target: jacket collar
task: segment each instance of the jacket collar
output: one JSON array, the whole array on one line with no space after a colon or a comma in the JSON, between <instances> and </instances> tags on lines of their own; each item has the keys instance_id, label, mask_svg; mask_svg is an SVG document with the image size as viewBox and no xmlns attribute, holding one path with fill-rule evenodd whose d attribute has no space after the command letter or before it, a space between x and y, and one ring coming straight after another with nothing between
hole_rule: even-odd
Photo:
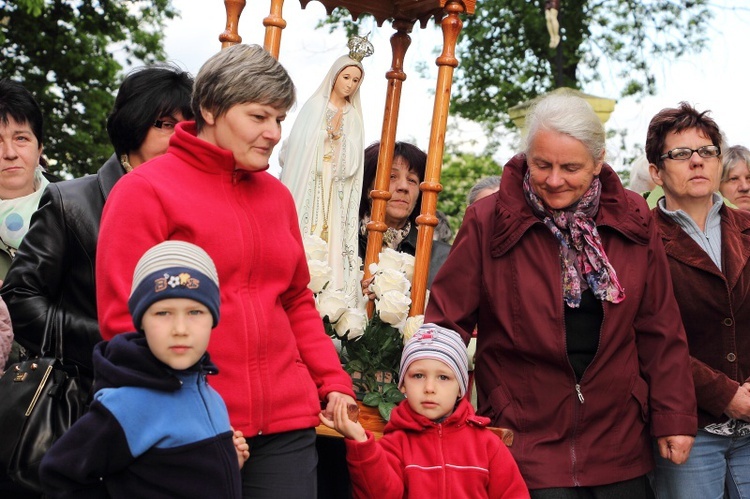
<instances>
[{"instance_id":1,"label":"jacket collar","mask_svg":"<svg viewBox=\"0 0 750 499\"><path fill-rule=\"evenodd\" d=\"M730 290L734 288L750 257L750 214L723 206L719 212L721 219L721 256L723 269L719 270L712 260L686 232L657 206L653 209L659 230L664 243L665 250L668 255L683 264L703 270L726 280Z\"/></svg>"},{"instance_id":2,"label":"jacket collar","mask_svg":"<svg viewBox=\"0 0 750 499\"><path fill-rule=\"evenodd\" d=\"M105 201L115 184L125 173L118 159L116 154L113 154L97 172L97 180L100 190Z\"/></svg>"},{"instance_id":3,"label":"jacket collar","mask_svg":"<svg viewBox=\"0 0 750 499\"><path fill-rule=\"evenodd\" d=\"M491 256L500 257L516 244L530 227L542 221L535 216L526 202L523 192L522 182L528 168L525 154L518 154L505 165L499 192L495 197L495 213L491 239ZM617 231L635 243L645 245L648 241L648 224L649 216L645 207L637 204L628 196L617 175L609 165L605 164L599 176L602 186L599 210L595 219L597 227L607 226Z\"/></svg>"}]
</instances>

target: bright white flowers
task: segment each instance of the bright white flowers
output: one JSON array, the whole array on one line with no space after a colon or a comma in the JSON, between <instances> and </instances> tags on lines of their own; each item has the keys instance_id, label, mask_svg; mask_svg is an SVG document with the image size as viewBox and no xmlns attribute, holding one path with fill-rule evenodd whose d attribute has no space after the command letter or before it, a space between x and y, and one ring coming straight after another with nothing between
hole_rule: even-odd
<instances>
[{"instance_id":1,"label":"bright white flowers","mask_svg":"<svg viewBox=\"0 0 750 499\"><path fill-rule=\"evenodd\" d=\"M407 317L405 325L402 331L404 343L406 343L419 329L423 325L424 321L424 315L416 315L418 316Z\"/></svg>"},{"instance_id":2,"label":"bright white flowers","mask_svg":"<svg viewBox=\"0 0 750 499\"><path fill-rule=\"evenodd\" d=\"M328 285L332 278L332 270L327 261L327 242L316 236L304 236L304 245L311 279L308 286L314 294L317 309L321 317L328 320L327 330L332 337L342 338L347 337L350 341L358 338L366 333L369 323L366 311L366 299L348 294L342 289L329 289ZM410 293L414 267L414 257L389 248L379 254L379 263L371 265L370 270L374 278L370 288L375 294L375 309L381 320L390 325L399 333L406 327L410 338L423 322L422 316L408 318L411 302Z\"/></svg>"}]
</instances>

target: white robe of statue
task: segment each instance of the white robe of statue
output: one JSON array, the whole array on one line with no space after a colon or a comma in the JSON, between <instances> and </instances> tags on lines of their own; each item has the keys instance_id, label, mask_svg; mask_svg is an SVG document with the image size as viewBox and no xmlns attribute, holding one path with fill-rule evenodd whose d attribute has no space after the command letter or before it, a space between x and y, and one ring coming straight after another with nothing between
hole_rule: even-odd
<instances>
[{"instance_id":1,"label":"white robe of statue","mask_svg":"<svg viewBox=\"0 0 750 499\"><path fill-rule=\"evenodd\" d=\"M364 127L359 93L364 75L362 64L346 55L339 58L335 61L318 89L302 108L280 153L280 161L282 165L281 181L289 188L295 201L302 235L316 235L328 241L328 262L333 271L333 280L328 285L330 289L343 289L350 293L357 293L360 289L359 277L360 265L358 258L358 212L362 186L364 154ZM361 72L359 83L345 104L338 129L334 130L330 123L338 110L331 102L332 90L341 71L350 66L356 66Z\"/></svg>"}]
</instances>

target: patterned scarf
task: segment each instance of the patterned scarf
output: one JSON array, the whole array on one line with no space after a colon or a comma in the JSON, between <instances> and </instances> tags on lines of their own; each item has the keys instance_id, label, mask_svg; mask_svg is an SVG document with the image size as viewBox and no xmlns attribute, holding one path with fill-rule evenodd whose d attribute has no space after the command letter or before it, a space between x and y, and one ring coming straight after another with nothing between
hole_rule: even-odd
<instances>
[{"instance_id":1,"label":"patterned scarf","mask_svg":"<svg viewBox=\"0 0 750 499\"><path fill-rule=\"evenodd\" d=\"M410 222L407 222L403 228L399 229L388 227L383 235L382 248L390 248L396 250L401 243L409 234L411 226ZM367 236L367 225L371 220L370 215L366 213L360 223L360 234Z\"/></svg>"},{"instance_id":2,"label":"patterned scarf","mask_svg":"<svg viewBox=\"0 0 750 499\"><path fill-rule=\"evenodd\" d=\"M535 215L540 218L558 240L560 244L560 258L562 271L563 293L566 304L571 307L576 308L580 306L582 292L589 287L598 299L618 303L625 299L624 291L617 278L616 272L609 262L593 218L598 210L602 184L597 176L577 204L565 210L548 210L537 195L533 191L530 184L530 175L528 170L523 181L523 188L526 200Z\"/></svg>"}]
</instances>

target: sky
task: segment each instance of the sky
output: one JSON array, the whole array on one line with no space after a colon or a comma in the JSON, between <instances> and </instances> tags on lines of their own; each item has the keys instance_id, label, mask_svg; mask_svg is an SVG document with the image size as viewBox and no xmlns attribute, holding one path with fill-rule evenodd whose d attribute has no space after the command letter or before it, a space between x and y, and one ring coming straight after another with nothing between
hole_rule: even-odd
<instances>
[{"instance_id":1,"label":"sky","mask_svg":"<svg viewBox=\"0 0 750 499\"><path fill-rule=\"evenodd\" d=\"M677 61L655 61L652 70L657 80L657 94L637 102L634 98L616 99L613 76L604 75L603 82L593 84L583 89L586 93L619 100L605 128L627 129L629 143L644 143L649 120L659 109L676 106L680 101L687 101L701 110L709 109L731 145L740 144L750 147L750 96L750 58L748 54L750 23L750 6L738 10L714 9L715 18L698 28L708 30L711 41L706 52ZM345 35L341 32L329 34L327 28L314 30L318 21L326 15L321 2L310 2L304 10L297 1L287 0L282 11L288 27L282 32L279 60L290 74L297 87L298 106L290 112L282 129L282 141L289 134L297 112L318 86L334 60L347 52ZM412 41L405 58L406 80L403 85L397 139L412 142L424 149L428 146L437 71L434 62L442 42L441 32L432 26L422 29L417 24L411 35ZM169 59L195 75L206 60L222 48L218 39L226 24L224 2L220 0L177 0L175 4L181 13L181 17L169 23L165 33L165 49ZM361 93L365 123L365 144L380 140L386 89L385 73L390 69L392 53L389 40L394 31L387 21L379 29L373 22L370 37L376 53L363 61L365 72ZM264 34L262 19L269 14L270 1L248 0L239 22L239 33L245 43L263 44ZM447 136L450 142L464 144L467 151L480 152L484 142L480 128L470 123L460 123L461 132ZM616 152L620 140L609 142L608 161L618 168L627 168ZM501 165L512 156L517 145L509 141L496 153L495 158ZM417 74L416 65L426 63L431 69L431 77L423 78ZM269 171L278 175L277 155L273 154ZM740 0L714 0L717 5L740 5Z\"/></svg>"}]
</instances>

